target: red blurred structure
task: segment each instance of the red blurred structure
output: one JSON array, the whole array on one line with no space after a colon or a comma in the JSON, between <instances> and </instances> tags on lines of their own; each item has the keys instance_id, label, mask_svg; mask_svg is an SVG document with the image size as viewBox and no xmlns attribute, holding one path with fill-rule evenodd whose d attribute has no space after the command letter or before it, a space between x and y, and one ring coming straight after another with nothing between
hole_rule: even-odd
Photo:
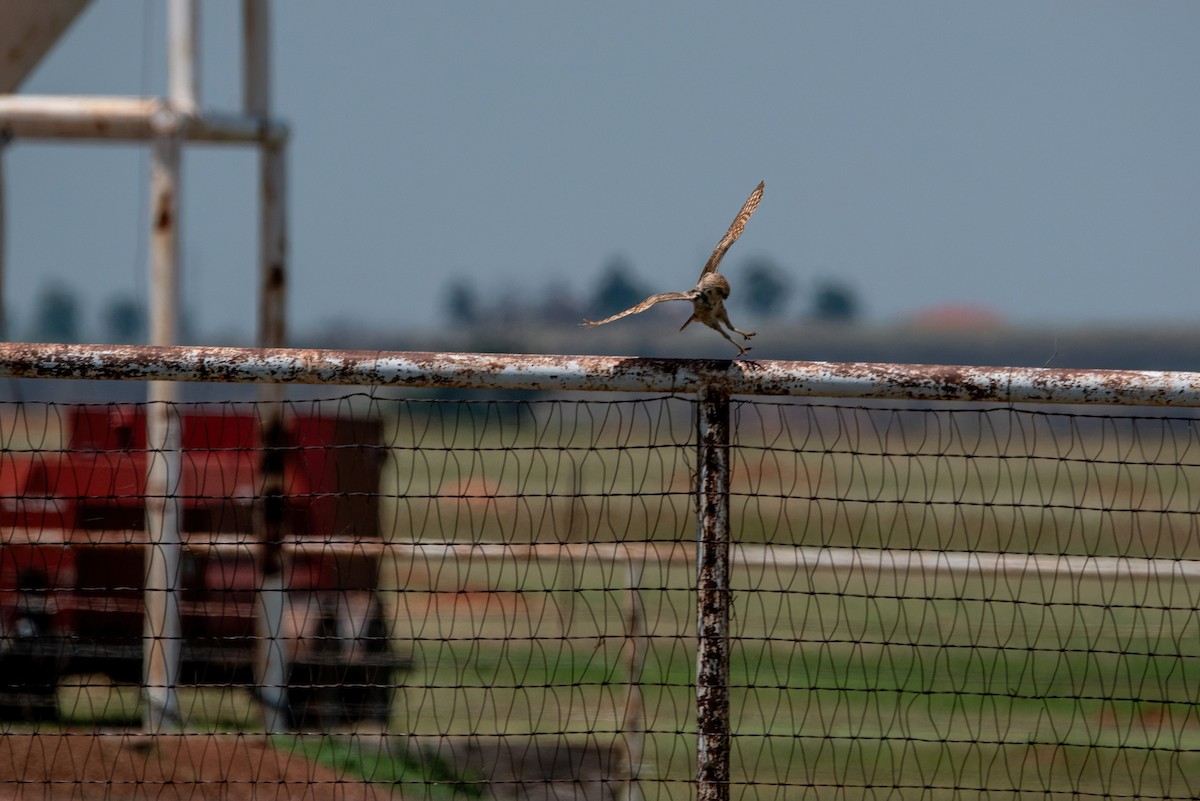
<instances>
[{"instance_id":1,"label":"red blurred structure","mask_svg":"<svg viewBox=\"0 0 1200 801\"><path fill-rule=\"evenodd\" d=\"M0 718L52 719L57 715L56 692L62 678L72 674L105 674L117 682L139 682L142 678L145 551L145 480L147 464L144 411L140 406L74 406L65 422L67 445L63 450L5 454L0 461ZM381 548L377 494L383 454L378 420L300 414L289 419L290 437L285 459L285 518L292 537L285 547L285 585L289 598L283 633L289 668L287 717L294 728L322 727L364 720L387 721L394 672L406 663L392 652L377 588ZM253 522L261 451L254 446L259 423L252 412L217 414L189 410L181 413L183 464L180 497L183 550L179 583L183 635L181 675L184 683L254 685L255 592L260 582Z\"/></svg>"}]
</instances>

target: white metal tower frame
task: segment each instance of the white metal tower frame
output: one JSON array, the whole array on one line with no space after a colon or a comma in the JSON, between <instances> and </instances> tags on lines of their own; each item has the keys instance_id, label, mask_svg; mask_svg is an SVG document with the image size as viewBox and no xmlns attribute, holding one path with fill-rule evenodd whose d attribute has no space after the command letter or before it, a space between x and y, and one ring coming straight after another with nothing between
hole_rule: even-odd
<instances>
[{"instance_id":1,"label":"white metal tower frame","mask_svg":"<svg viewBox=\"0 0 1200 801\"><path fill-rule=\"evenodd\" d=\"M201 109L198 76L198 5L195 0L168 0L167 97L0 95L0 321L3 317L4 239L3 145L12 139L112 141L151 145L150 210L150 343L161 347L177 344L180 297L180 187L182 147L191 141L256 146L260 151L259 347L283 347L285 338L286 238L286 125L271 116L269 56L269 0L243 0L244 99L241 112L217 112ZM146 489L147 559L145 585L145 728L154 734L181 723L177 694L181 638L177 589L181 549L177 491L181 474L180 423L174 402L178 397L176 382L149 382L147 422L148 471ZM261 645L256 668L266 730L276 732L286 728L286 668L280 634L284 596L280 559L281 521L260 510L279 506L260 503L257 523L261 544L262 585L258 613ZM282 385L263 385L263 443L278 445L282 426ZM57 9L50 40L37 43L43 53L84 4L76 2L70 10ZM279 497L283 476L272 470L262 474L262 497ZM30 6L21 7L31 32L39 27ZM32 65L24 64L13 86Z\"/></svg>"}]
</instances>

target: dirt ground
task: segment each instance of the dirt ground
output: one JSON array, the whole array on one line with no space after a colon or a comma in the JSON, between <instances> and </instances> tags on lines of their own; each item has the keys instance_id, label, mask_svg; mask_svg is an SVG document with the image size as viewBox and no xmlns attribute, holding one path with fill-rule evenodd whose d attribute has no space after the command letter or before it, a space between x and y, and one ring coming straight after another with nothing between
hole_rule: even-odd
<instances>
[{"instance_id":1,"label":"dirt ground","mask_svg":"<svg viewBox=\"0 0 1200 801\"><path fill-rule=\"evenodd\" d=\"M369 801L392 798L386 787L369 785L350 777L339 777L332 769L306 760L303 756L271 747L262 735L166 735L155 738L121 733L87 732L36 735L0 734L0 801L47 801L95 799L165 801L264 801L268 799L302 799L306 801Z\"/></svg>"}]
</instances>

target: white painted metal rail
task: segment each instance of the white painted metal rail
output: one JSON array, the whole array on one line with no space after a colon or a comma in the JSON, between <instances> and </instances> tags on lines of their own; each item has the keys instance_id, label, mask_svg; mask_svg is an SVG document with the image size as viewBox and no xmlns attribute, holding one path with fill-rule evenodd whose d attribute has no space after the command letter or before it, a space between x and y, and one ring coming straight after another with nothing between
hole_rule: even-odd
<instances>
[{"instance_id":1,"label":"white painted metal rail","mask_svg":"<svg viewBox=\"0 0 1200 801\"><path fill-rule=\"evenodd\" d=\"M0 376L78 379L162 380L210 382L445 387L512 390L696 393L709 386L727 394L900 400L1200 407L1200 373L1182 372L920 365L749 360L709 360L553 355L403 352L266 348L192 347L145 347L4 343L0 345Z\"/></svg>"},{"instance_id":2,"label":"white painted metal rail","mask_svg":"<svg viewBox=\"0 0 1200 801\"><path fill-rule=\"evenodd\" d=\"M0 130L13 138L32 139L116 141L144 143L157 136L178 131L184 141L239 144L278 143L286 139L288 129L281 122L264 117L208 111L190 110L164 98L119 96L68 96L0 95Z\"/></svg>"}]
</instances>

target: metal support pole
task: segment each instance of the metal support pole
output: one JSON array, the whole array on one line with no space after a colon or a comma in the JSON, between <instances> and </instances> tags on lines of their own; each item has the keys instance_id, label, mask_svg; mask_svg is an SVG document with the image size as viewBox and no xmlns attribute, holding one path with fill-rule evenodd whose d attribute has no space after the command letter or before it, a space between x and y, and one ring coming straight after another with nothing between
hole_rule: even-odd
<instances>
[{"instance_id":1,"label":"metal support pole","mask_svg":"<svg viewBox=\"0 0 1200 801\"><path fill-rule=\"evenodd\" d=\"M178 594L182 545L180 532L181 424L177 409L178 385L170 382L150 382L148 389L147 426L146 532L148 536L145 567L144 680L146 698L143 726L151 734L181 725L176 687L179 682L182 632ZM182 147L185 124L179 113L192 114L196 109L195 36L196 11L193 0L171 0L168 9L169 46L168 51L168 107L159 111L153 120L151 176L151 284L150 341L156 346L176 345L180 303L179 248Z\"/></svg>"},{"instance_id":2,"label":"metal support pole","mask_svg":"<svg viewBox=\"0 0 1200 801\"><path fill-rule=\"evenodd\" d=\"M261 552L262 585L257 616L260 647L257 657L257 680L266 731L275 733L284 731L290 726L287 695L288 668L282 632L286 593L282 548L284 540L284 447L287 441L282 385L261 385L259 392L260 407L261 487L256 521ZM260 253L259 264L260 302L257 340L260 347L283 347L286 336L285 302L286 278L286 175L285 142L265 140L260 151ZM267 0L243 0L245 81L244 108L246 116L262 119L264 126L269 116L269 21Z\"/></svg>"},{"instance_id":3,"label":"metal support pole","mask_svg":"<svg viewBox=\"0 0 1200 801\"><path fill-rule=\"evenodd\" d=\"M198 106L198 50L197 43L198 15L195 0L170 0L167 13L168 36L168 96L175 111L182 114L194 115Z\"/></svg>"},{"instance_id":4,"label":"metal support pole","mask_svg":"<svg viewBox=\"0 0 1200 801\"><path fill-rule=\"evenodd\" d=\"M9 339L8 322L6 310L6 264L7 238L7 217L6 212L4 159L8 138L4 132L0 130L0 341Z\"/></svg>"},{"instance_id":5,"label":"metal support pole","mask_svg":"<svg viewBox=\"0 0 1200 801\"><path fill-rule=\"evenodd\" d=\"M179 499L181 468L181 432L177 406L177 383L157 380L148 386L147 429L146 531L148 536L144 592L145 602L144 679L146 697L144 724L148 733L157 733L180 724L176 689L179 676L181 632L177 591L181 553ZM151 341L158 345L175 344L179 301L178 261L179 253L179 180L181 164L181 139L176 119L164 120L164 131L152 145L151 184Z\"/></svg>"},{"instance_id":6,"label":"metal support pole","mask_svg":"<svg viewBox=\"0 0 1200 801\"><path fill-rule=\"evenodd\" d=\"M284 530L284 456L287 437L284 415L284 385L264 384L259 387L260 413L260 444L262 448L260 501L256 518L261 546L262 590L259 594L258 624L259 628L258 681L266 731L279 733L289 728L287 687L288 669L282 629L287 590L285 584L282 548L286 534ZM284 304L286 240L283 198L285 172L283 146L265 146L262 153L262 205L259 342L262 347L281 347L285 336Z\"/></svg>"},{"instance_id":7,"label":"metal support pole","mask_svg":"<svg viewBox=\"0 0 1200 801\"><path fill-rule=\"evenodd\" d=\"M151 97L87 96L41 96L21 95L0 95L0 127L14 138L33 139L136 142L149 142L157 135L155 117L165 111L179 110L166 99ZM233 144L259 144L265 141L279 141L287 135L287 127L282 122L217 111L182 111L188 118L184 134L186 141Z\"/></svg>"},{"instance_id":8,"label":"metal support pole","mask_svg":"<svg viewBox=\"0 0 1200 801\"><path fill-rule=\"evenodd\" d=\"M701 391L697 412L699 455L697 486L698 527L697 568L697 600L698 634L696 694L697 704L697 801L728 801L730 769L730 720L728 687L730 654L729 641L730 606L731 602L729 578L730 530L729 499L730 477L730 395L709 386Z\"/></svg>"},{"instance_id":9,"label":"metal support pole","mask_svg":"<svg viewBox=\"0 0 1200 801\"><path fill-rule=\"evenodd\" d=\"M287 225L286 227L286 142L264 144L261 151L260 308L259 314L258 343L260 347L275 348L284 347L286 339Z\"/></svg>"},{"instance_id":10,"label":"metal support pole","mask_svg":"<svg viewBox=\"0 0 1200 801\"><path fill-rule=\"evenodd\" d=\"M245 79L243 101L244 112L248 116L259 116L265 120L269 111L270 99L269 86L269 3L265 0L243 0L243 66Z\"/></svg>"}]
</instances>

